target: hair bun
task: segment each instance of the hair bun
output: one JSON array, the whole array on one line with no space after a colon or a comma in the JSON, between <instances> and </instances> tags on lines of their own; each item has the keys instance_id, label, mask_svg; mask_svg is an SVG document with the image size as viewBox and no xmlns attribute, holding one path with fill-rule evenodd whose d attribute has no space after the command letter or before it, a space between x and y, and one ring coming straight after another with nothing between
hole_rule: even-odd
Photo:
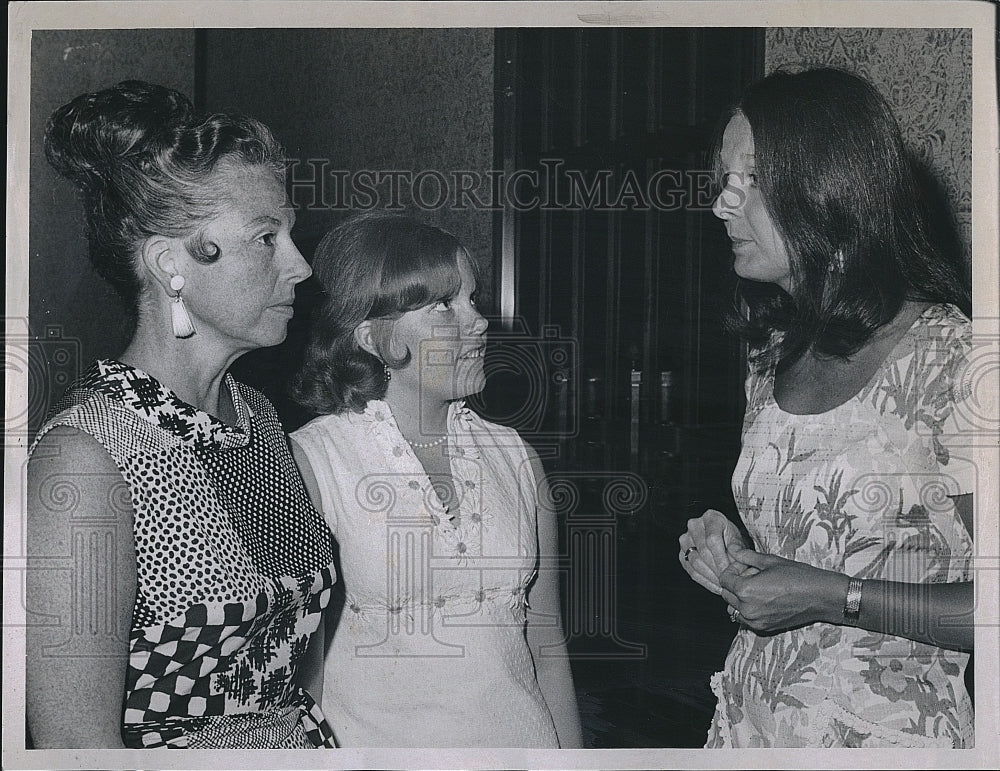
<instances>
[{"instance_id":1,"label":"hair bun","mask_svg":"<svg viewBox=\"0 0 1000 771\"><path fill-rule=\"evenodd\" d=\"M45 151L47 159L60 174L84 189L106 185L115 175L116 168L129 159L153 155L172 145L177 131L191 123L194 109L189 99L173 89L131 79L100 91L82 95L56 110L47 122L45 130Z\"/></svg>"}]
</instances>

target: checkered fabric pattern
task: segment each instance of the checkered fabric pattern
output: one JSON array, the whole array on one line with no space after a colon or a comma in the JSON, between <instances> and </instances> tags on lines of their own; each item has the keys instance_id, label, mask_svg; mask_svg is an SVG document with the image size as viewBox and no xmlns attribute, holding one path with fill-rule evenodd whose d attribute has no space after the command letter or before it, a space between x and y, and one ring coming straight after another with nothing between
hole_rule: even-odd
<instances>
[{"instance_id":1,"label":"checkered fabric pattern","mask_svg":"<svg viewBox=\"0 0 1000 771\"><path fill-rule=\"evenodd\" d=\"M329 599L334 581L332 535L309 501L274 410L264 396L227 376L226 384L241 422L232 427L185 403L150 376L116 361L99 361L60 404L60 413L42 429L39 438L54 425L71 425L94 436L112 455L129 489L133 510L138 586L132 626L123 719L123 738L129 747L274 748L334 746L332 734L312 696L296 685L295 676Z\"/></svg>"},{"instance_id":2,"label":"checkered fabric pattern","mask_svg":"<svg viewBox=\"0 0 1000 771\"><path fill-rule=\"evenodd\" d=\"M314 741L316 746L333 746L329 728L311 696L294 685L292 676L308 646L309 635L316 629L321 615L313 611L327 605L333 581L332 571L325 567L306 583L288 579L275 581L253 601L212 606L199 604L174 621L133 631L124 719L125 731L134 746L277 747L295 732L300 719L304 726L302 736Z\"/></svg>"}]
</instances>

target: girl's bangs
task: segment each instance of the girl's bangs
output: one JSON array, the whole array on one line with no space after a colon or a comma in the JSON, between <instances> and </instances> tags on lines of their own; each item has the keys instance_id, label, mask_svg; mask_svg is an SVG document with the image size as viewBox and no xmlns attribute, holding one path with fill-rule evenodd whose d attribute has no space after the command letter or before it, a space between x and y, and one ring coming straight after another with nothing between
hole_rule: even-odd
<instances>
[{"instance_id":1,"label":"girl's bangs","mask_svg":"<svg viewBox=\"0 0 1000 771\"><path fill-rule=\"evenodd\" d=\"M384 316L402 313L422 307L434 302L455 296L461 288L461 277L458 266L458 248L457 243L450 251L443 249L427 250L415 249L402 260L394 260L386 264L380 294L372 310L372 316Z\"/></svg>"}]
</instances>

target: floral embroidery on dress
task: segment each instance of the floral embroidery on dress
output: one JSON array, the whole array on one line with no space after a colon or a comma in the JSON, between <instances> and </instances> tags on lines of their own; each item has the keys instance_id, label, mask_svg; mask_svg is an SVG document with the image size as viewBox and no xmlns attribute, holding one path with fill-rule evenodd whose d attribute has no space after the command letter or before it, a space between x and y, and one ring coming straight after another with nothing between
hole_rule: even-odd
<instances>
[{"instance_id":1,"label":"floral embroidery on dress","mask_svg":"<svg viewBox=\"0 0 1000 771\"><path fill-rule=\"evenodd\" d=\"M448 508L402 436L388 405L374 399L353 417L392 463L384 473L369 474L354 496L380 522L390 523L400 516L409 522L409 512L418 512L433 529L432 556L445 558L458 568L475 568L484 554L485 545L494 517L484 505L482 456L472 432L478 416L461 401L451 404L448 418L448 454L459 504ZM486 603L503 603L515 616L523 619L527 606L527 592L534 579L534 572L521 571L513 587L485 585L474 589L459 589L443 577L440 590L428 599L409 597L361 599L350 594L345 609L352 624L381 624L389 616L412 618L427 610L444 618L451 614L462 615L480 611Z\"/></svg>"},{"instance_id":2,"label":"floral embroidery on dress","mask_svg":"<svg viewBox=\"0 0 1000 771\"><path fill-rule=\"evenodd\" d=\"M528 592L537 575L537 570L529 574L523 575L521 581L511 590L509 600L509 607L517 619L526 620L527 611L530 607L528 596Z\"/></svg>"}]
</instances>

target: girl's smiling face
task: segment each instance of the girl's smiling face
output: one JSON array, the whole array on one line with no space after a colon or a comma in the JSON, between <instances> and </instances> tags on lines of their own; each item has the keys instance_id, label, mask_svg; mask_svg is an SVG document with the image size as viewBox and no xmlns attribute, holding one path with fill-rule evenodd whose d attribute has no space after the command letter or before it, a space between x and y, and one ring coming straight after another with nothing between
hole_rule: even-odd
<instances>
[{"instance_id":1,"label":"girl's smiling face","mask_svg":"<svg viewBox=\"0 0 1000 771\"><path fill-rule=\"evenodd\" d=\"M393 358L402 358L409 350L411 357L407 365L392 372L393 388L404 388L420 395L422 399L449 401L477 393L485 386L484 357L487 323L476 307L476 281L467 255L461 250L456 256L457 267L461 282L458 293L404 313L393 322L389 351Z\"/></svg>"}]
</instances>

